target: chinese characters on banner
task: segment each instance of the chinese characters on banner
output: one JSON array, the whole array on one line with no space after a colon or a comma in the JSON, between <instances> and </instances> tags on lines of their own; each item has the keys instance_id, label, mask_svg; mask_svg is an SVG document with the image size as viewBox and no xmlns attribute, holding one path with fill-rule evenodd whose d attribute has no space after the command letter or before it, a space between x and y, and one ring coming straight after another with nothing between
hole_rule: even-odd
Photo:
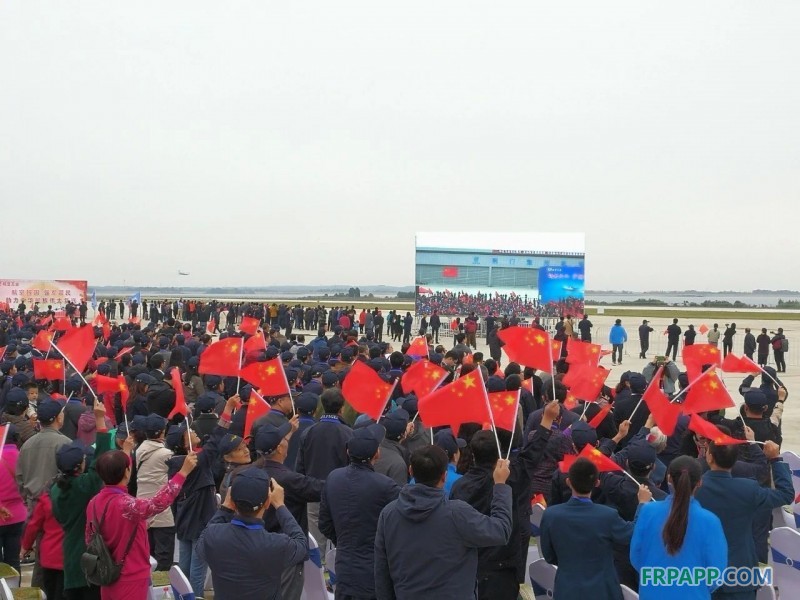
<instances>
[{"instance_id":1,"label":"chinese characters on banner","mask_svg":"<svg viewBox=\"0 0 800 600\"><path fill-rule=\"evenodd\" d=\"M29 308L37 301L43 308L50 304L55 308L61 308L71 301L76 304L87 298L87 281L73 280L36 280L0 279L0 303L4 303L13 308L17 307L23 300Z\"/></svg>"}]
</instances>

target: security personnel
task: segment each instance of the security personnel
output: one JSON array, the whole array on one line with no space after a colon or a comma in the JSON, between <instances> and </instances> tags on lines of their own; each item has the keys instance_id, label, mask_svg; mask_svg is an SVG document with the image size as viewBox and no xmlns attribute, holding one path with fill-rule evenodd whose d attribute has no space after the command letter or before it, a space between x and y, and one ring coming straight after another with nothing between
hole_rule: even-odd
<instances>
[{"instance_id":1,"label":"security personnel","mask_svg":"<svg viewBox=\"0 0 800 600\"><path fill-rule=\"evenodd\" d=\"M351 464L331 472L326 481L320 506L319 528L337 547L335 569L337 598L375 598L374 559L374 549L378 518L384 507L399 496L400 488L395 481L374 471L373 464L380 454L379 446L385 434L384 428L377 423L356 429L347 444L347 453Z\"/></svg>"},{"instance_id":2,"label":"security personnel","mask_svg":"<svg viewBox=\"0 0 800 600\"><path fill-rule=\"evenodd\" d=\"M281 578L285 569L304 562L308 549L306 536L284 504L284 489L261 469L250 467L239 473L233 481L231 492L198 540L195 549L211 568L215 595L223 599L258 600L281 597ZM273 511L279 525L280 533L265 531L263 516L268 509ZM260 560L242 560L242 557L258 557Z\"/></svg>"},{"instance_id":3,"label":"security personnel","mask_svg":"<svg viewBox=\"0 0 800 600\"><path fill-rule=\"evenodd\" d=\"M676 317L670 326L667 327L668 345L665 354L668 357L672 351L672 360L675 362L680 341L681 329L678 325L678 320Z\"/></svg>"}]
</instances>

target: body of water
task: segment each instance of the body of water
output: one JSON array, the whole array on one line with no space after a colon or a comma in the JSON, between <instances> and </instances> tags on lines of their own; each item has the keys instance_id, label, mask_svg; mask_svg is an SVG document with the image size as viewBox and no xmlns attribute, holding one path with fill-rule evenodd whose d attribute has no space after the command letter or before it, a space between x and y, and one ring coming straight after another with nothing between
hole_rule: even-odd
<instances>
[{"instance_id":1,"label":"body of water","mask_svg":"<svg viewBox=\"0 0 800 600\"><path fill-rule=\"evenodd\" d=\"M586 303L590 305L594 302L617 303L624 301L634 301L640 299L654 299L673 305L681 305L693 303L700 304L705 301L724 301L732 303L738 301L753 306L776 307L779 301L800 300L800 295L780 294L699 294L695 295L685 294L630 293L609 294L597 293L586 293Z\"/></svg>"}]
</instances>

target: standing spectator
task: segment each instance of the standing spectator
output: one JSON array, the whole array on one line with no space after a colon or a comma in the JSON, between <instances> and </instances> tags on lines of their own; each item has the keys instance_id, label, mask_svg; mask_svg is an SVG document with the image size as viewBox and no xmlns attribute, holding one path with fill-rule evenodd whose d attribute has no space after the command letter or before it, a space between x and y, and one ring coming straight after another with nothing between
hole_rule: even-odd
<instances>
[{"instance_id":1,"label":"standing spectator","mask_svg":"<svg viewBox=\"0 0 800 600\"><path fill-rule=\"evenodd\" d=\"M730 352L732 352L733 346L733 338L736 333L736 323L731 323L730 325L726 325L725 331L723 335L723 357L726 356Z\"/></svg>"},{"instance_id":2,"label":"standing spectator","mask_svg":"<svg viewBox=\"0 0 800 600\"><path fill-rule=\"evenodd\" d=\"M707 337L708 343L715 347L718 347L719 341L721 334L718 328L718 324L714 322L712 330L708 331Z\"/></svg>"},{"instance_id":3,"label":"standing spectator","mask_svg":"<svg viewBox=\"0 0 800 600\"><path fill-rule=\"evenodd\" d=\"M402 328L403 336L402 343L410 343L411 331L412 330L413 318L408 311L402 322Z\"/></svg>"},{"instance_id":4,"label":"standing spectator","mask_svg":"<svg viewBox=\"0 0 800 600\"><path fill-rule=\"evenodd\" d=\"M778 328L777 333L772 337L771 341L777 372L786 372L786 367L784 355L788 348L788 342L782 328Z\"/></svg>"},{"instance_id":5,"label":"standing spectator","mask_svg":"<svg viewBox=\"0 0 800 600\"><path fill-rule=\"evenodd\" d=\"M439 332L441 325L441 320L439 315L438 310L434 309L430 319L430 325L432 334L434 339L434 343L439 344Z\"/></svg>"},{"instance_id":6,"label":"standing spectator","mask_svg":"<svg viewBox=\"0 0 800 600\"><path fill-rule=\"evenodd\" d=\"M745 332L743 352L745 356L752 360L757 347L756 337L751 333L751 328L745 328Z\"/></svg>"},{"instance_id":7,"label":"standing spectator","mask_svg":"<svg viewBox=\"0 0 800 600\"><path fill-rule=\"evenodd\" d=\"M676 568L715 568L721 573L727 566L728 548L721 522L717 516L702 507L694 497L701 483L702 467L698 460L688 456L680 456L669 464L668 481L674 491L665 501L649 503L641 507L634 529L630 551L631 565L640 572L643 567ZM639 597L643 600L654 598L661 600L678 600L689 597L710 599L713 585L704 588L692 587L687 589L679 583L669 587L652 585L654 580L642 578L639 589Z\"/></svg>"},{"instance_id":8,"label":"standing spectator","mask_svg":"<svg viewBox=\"0 0 800 600\"><path fill-rule=\"evenodd\" d=\"M767 328L762 328L761 333L756 339L757 349L758 354L757 361L760 366L766 366L769 358L769 350L771 343L771 339L767 332Z\"/></svg>"},{"instance_id":9,"label":"standing spectator","mask_svg":"<svg viewBox=\"0 0 800 600\"><path fill-rule=\"evenodd\" d=\"M41 495L26 526L22 540L21 555L29 555L36 542L38 556L43 572L43 583L42 588L48 600L65 600L64 587L64 561L63 552L64 530L54 516L49 491L45 490Z\"/></svg>"},{"instance_id":10,"label":"standing spectator","mask_svg":"<svg viewBox=\"0 0 800 600\"><path fill-rule=\"evenodd\" d=\"M690 324L687 329L684 333L684 346L688 346L695 344L696 332L693 324Z\"/></svg>"},{"instance_id":11,"label":"standing spectator","mask_svg":"<svg viewBox=\"0 0 800 600\"><path fill-rule=\"evenodd\" d=\"M679 319L675 318L670 326L667 327L668 344L665 355L669 357L671 351L672 353L672 360L675 361L676 359L679 343L680 342L681 328L677 325Z\"/></svg>"},{"instance_id":12,"label":"standing spectator","mask_svg":"<svg viewBox=\"0 0 800 600\"><path fill-rule=\"evenodd\" d=\"M653 328L648 325L649 321L644 319L643 322L638 328L640 344L640 353L639 358L646 359L646 353L649 349L649 335L653 332Z\"/></svg>"},{"instance_id":13,"label":"standing spectator","mask_svg":"<svg viewBox=\"0 0 800 600\"><path fill-rule=\"evenodd\" d=\"M186 458L180 471L149 498L135 498L127 493L127 485L131 477L130 455L122 451L111 451L100 456L96 463L96 470L106 486L89 502L86 511L87 518L97 527L115 562L122 563L121 577L114 583L101 588L101 595L106 600L125 598L132 600L146 599L150 586L150 549L146 527L147 520L169 509L181 490L186 477L191 473L197 462L197 456L192 452Z\"/></svg>"},{"instance_id":14,"label":"standing spectator","mask_svg":"<svg viewBox=\"0 0 800 600\"><path fill-rule=\"evenodd\" d=\"M474 349L477 349L476 342L476 336L478 325L478 319L472 311L464 322L464 332L466 335L466 343Z\"/></svg>"},{"instance_id":15,"label":"standing spectator","mask_svg":"<svg viewBox=\"0 0 800 600\"><path fill-rule=\"evenodd\" d=\"M410 467L417 484L404 486L398 498L384 508L379 518L375 546L375 584L377 597L381 599L438 598L474 598L478 559L478 548L503 545L508 542L512 525L512 503L511 490L505 483L509 475L508 460L499 460L493 474L494 486L490 516L483 515L463 501L447 501L442 491L445 483L448 460L446 452L437 446L428 446L414 452ZM436 563L430 563L430 550L433 546L438 550Z\"/></svg>"},{"instance_id":16,"label":"standing spectator","mask_svg":"<svg viewBox=\"0 0 800 600\"><path fill-rule=\"evenodd\" d=\"M609 336L609 341L612 345L612 365L622 364L623 345L627 340L627 334L621 323L622 323L621 319L615 319L615 325L610 329Z\"/></svg>"},{"instance_id":17,"label":"standing spectator","mask_svg":"<svg viewBox=\"0 0 800 600\"><path fill-rule=\"evenodd\" d=\"M575 333L574 326L574 321L572 315L567 315L566 319L564 322L564 328L565 334L568 339L575 339L578 337Z\"/></svg>"},{"instance_id":18,"label":"standing spectator","mask_svg":"<svg viewBox=\"0 0 800 600\"><path fill-rule=\"evenodd\" d=\"M10 431L7 435L0 459L0 510L0 561L5 563L20 571L20 554L23 531L27 514L26 507L15 479L15 471L19 455L19 451L16 444L16 434L13 426L8 425Z\"/></svg>"},{"instance_id":19,"label":"standing spectator","mask_svg":"<svg viewBox=\"0 0 800 600\"><path fill-rule=\"evenodd\" d=\"M591 328L592 330L593 325L589 319L588 320L588 315L584 315L580 322L579 320L578 326L581 336L581 340L587 342L591 343L592 339Z\"/></svg>"},{"instance_id":20,"label":"standing spectator","mask_svg":"<svg viewBox=\"0 0 800 600\"><path fill-rule=\"evenodd\" d=\"M500 330L500 323L496 321L493 328L489 333L487 339L487 343L489 347L489 351L491 358L495 360L498 364L501 362L502 354L501 348L503 343L498 334Z\"/></svg>"}]
</instances>

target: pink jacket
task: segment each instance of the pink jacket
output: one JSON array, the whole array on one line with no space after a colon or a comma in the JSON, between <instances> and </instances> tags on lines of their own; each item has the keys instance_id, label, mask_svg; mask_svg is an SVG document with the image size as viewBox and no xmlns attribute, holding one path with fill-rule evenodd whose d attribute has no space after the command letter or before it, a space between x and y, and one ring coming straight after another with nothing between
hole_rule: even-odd
<instances>
[{"instance_id":1,"label":"pink jacket","mask_svg":"<svg viewBox=\"0 0 800 600\"><path fill-rule=\"evenodd\" d=\"M159 490L152 498L137 498L128 494L124 486L105 486L87 505L87 515L86 542L90 537L90 524L95 518L99 524L107 504L108 508L100 533L117 563L122 559L130 539L134 535L134 540L123 565L120 581L134 581L150 578L150 551L146 527L148 519L162 512L171 505L179 493L185 480L179 472Z\"/></svg>"},{"instance_id":2,"label":"pink jacket","mask_svg":"<svg viewBox=\"0 0 800 600\"><path fill-rule=\"evenodd\" d=\"M3 448L0 458L0 505L6 508L12 515L6 520L0 520L0 526L24 522L27 516L27 510L24 502L20 494L18 485L15 479L16 467L19 454L19 451L16 445L12 443L7 443Z\"/></svg>"}]
</instances>

